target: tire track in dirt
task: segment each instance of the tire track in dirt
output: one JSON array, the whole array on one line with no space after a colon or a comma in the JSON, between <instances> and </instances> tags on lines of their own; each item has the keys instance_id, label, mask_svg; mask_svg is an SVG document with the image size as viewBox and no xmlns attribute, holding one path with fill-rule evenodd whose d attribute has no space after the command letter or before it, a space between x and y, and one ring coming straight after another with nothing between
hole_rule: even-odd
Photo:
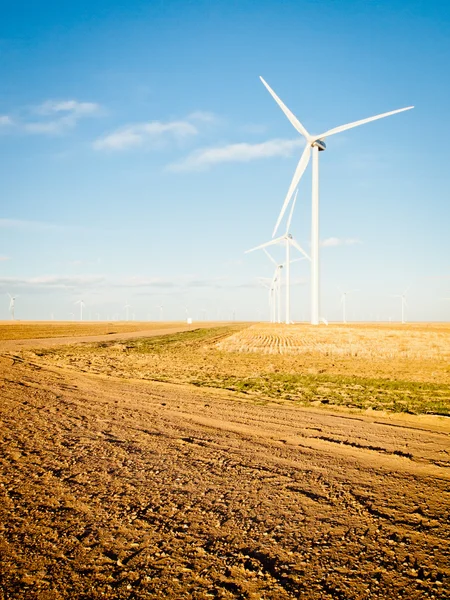
<instances>
[{"instance_id":1,"label":"tire track in dirt","mask_svg":"<svg viewBox=\"0 0 450 600\"><path fill-rule=\"evenodd\" d=\"M448 433L416 419L421 429L411 427L412 419L395 428L364 417L356 418L282 406L253 406L223 392L170 385L122 381L31 366L1 360L3 377L1 392L0 578L4 598L214 598L341 598L448 597L449 506L448 469L432 464L448 441ZM409 447L413 460L387 452ZM375 448L360 448L365 443Z\"/></svg>"}]
</instances>

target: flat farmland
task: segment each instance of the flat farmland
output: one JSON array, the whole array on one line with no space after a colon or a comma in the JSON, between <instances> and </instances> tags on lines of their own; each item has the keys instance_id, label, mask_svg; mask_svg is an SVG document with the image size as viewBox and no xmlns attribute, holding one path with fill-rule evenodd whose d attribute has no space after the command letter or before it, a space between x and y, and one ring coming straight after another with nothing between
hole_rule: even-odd
<instances>
[{"instance_id":1,"label":"flat farmland","mask_svg":"<svg viewBox=\"0 0 450 600\"><path fill-rule=\"evenodd\" d=\"M214 324L194 329L182 324L137 324L136 330L110 331L116 324L94 324L108 331L76 329L39 340L38 324L24 332L28 339L14 339L0 330L1 401L0 406L0 598L43 600L66 598L273 599L448 598L450 594L450 495L449 325L332 325L325 327L234 324Z\"/></svg>"},{"instance_id":2,"label":"flat farmland","mask_svg":"<svg viewBox=\"0 0 450 600\"><path fill-rule=\"evenodd\" d=\"M93 336L114 335L124 333L148 331L178 329L185 324L180 322L146 322L124 321L102 322L83 321L79 322L75 321L47 321L0 321L0 341L5 340L18 340L58 338L77 338L87 336Z\"/></svg>"},{"instance_id":3,"label":"flat farmland","mask_svg":"<svg viewBox=\"0 0 450 600\"><path fill-rule=\"evenodd\" d=\"M32 351L29 357L58 367L129 379L141 379L228 389L261 401L272 400L315 406L334 405L342 408L383 410L424 414L450 415L450 325L372 326L331 326L327 327L233 324L231 325L189 330L157 337L99 342L40 351L38 358Z\"/></svg>"}]
</instances>

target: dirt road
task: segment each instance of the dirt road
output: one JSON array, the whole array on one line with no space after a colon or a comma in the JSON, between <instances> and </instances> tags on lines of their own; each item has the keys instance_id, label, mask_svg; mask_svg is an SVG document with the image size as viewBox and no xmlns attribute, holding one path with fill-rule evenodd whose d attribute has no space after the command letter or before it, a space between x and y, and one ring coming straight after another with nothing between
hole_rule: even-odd
<instances>
[{"instance_id":1,"label":"dirt road","mask_svg":"<svg viewBox=\"0 0 450 600\"><path fill-rule=\"evenodd\" d=\"M450 570L449 479L450 427L444 418L397 417L392 419L350 414L336 414L295 407L253 404L230 392L140 381L127 381L45 367L10 357L13 347L1 349L0 456L0 598L40 599L143 598L234 598L263 599L450 598Z\"/></svg>"}]
</instances>

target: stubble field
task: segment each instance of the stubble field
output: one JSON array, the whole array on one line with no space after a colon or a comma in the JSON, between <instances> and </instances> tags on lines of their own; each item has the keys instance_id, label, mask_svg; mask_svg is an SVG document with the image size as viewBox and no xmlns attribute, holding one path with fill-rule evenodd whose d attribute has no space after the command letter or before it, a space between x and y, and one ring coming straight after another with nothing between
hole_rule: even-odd
<instances>
[{"instance_id":1,"label":"stubble field","mask_svg":"<svg viewBox=\"0 0 450 600\"><path fill-rule=\"evenodd\" d=\"M450 415L450 327L446 325L291 327L234 323L193 330L182 324L159 324L112 332L114 324L94 324L108 331L72 328L57 339L39 339L37 324L19 334L0 330L1 401L0 406L0 598L55 600L62 598L214 598L270 599L449 598L449 491Z\"/></svg>"}]
</instances>

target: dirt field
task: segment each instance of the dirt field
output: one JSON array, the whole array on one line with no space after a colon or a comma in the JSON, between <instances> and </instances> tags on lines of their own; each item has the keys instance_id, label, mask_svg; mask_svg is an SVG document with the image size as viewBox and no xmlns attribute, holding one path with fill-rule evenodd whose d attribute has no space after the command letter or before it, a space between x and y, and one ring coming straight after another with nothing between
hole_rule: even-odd
<instances>
[{"instance_id":1,"label":"dirt field","mask_svg":"<svg viewBox=\"0 0 450 600\"><path fill-rule=\"evenodd\" d=\"M80 337L90 336L89 337L130 333L141 333L152 332L162 330L167 331L184 329L185 323L177 322L132 322L128 321L106 322L79 322L69 321L65 322L41 321L0 321L0 340L22 340L52 338L58 337L73 341L78 341Z\"/></svg>"},{"instance_id":2,"label":"dirt field","mask_svg":"<svg viewBox=\"0 0 450 600\"><path fill-rule=\"evenodd\" d=\"M107 336L90 344L50 347L59 341L0 342L1 395L0 412L0 598L52 600L62 598L184 598L313 599L406 598L450 598L450 504L449 479L450 427L448 417L377 412L366 413L345 406L339 414L324 409L321 377L336 377L335 386L354 376L364 383L371 374L366 356L332 355L320 351L263 354L225 347L252 334L240 324L206 333L174 328L168 337L120 341ZM371 356L379 383L394 394L402 381L414 396L421 389L444 393L448 375L445 354L425 360L415 380L410 377L422 360L413 354L398 359ZM307 374L307 382L315 380L320 409L313 394L305 406L270 387L267 396L263 389L224 389L230 368L239 380L241 369L255 369L246 376L258 379L271 363L274 376L278 369L317 370Z\"/></svg>"}]
</instances>

